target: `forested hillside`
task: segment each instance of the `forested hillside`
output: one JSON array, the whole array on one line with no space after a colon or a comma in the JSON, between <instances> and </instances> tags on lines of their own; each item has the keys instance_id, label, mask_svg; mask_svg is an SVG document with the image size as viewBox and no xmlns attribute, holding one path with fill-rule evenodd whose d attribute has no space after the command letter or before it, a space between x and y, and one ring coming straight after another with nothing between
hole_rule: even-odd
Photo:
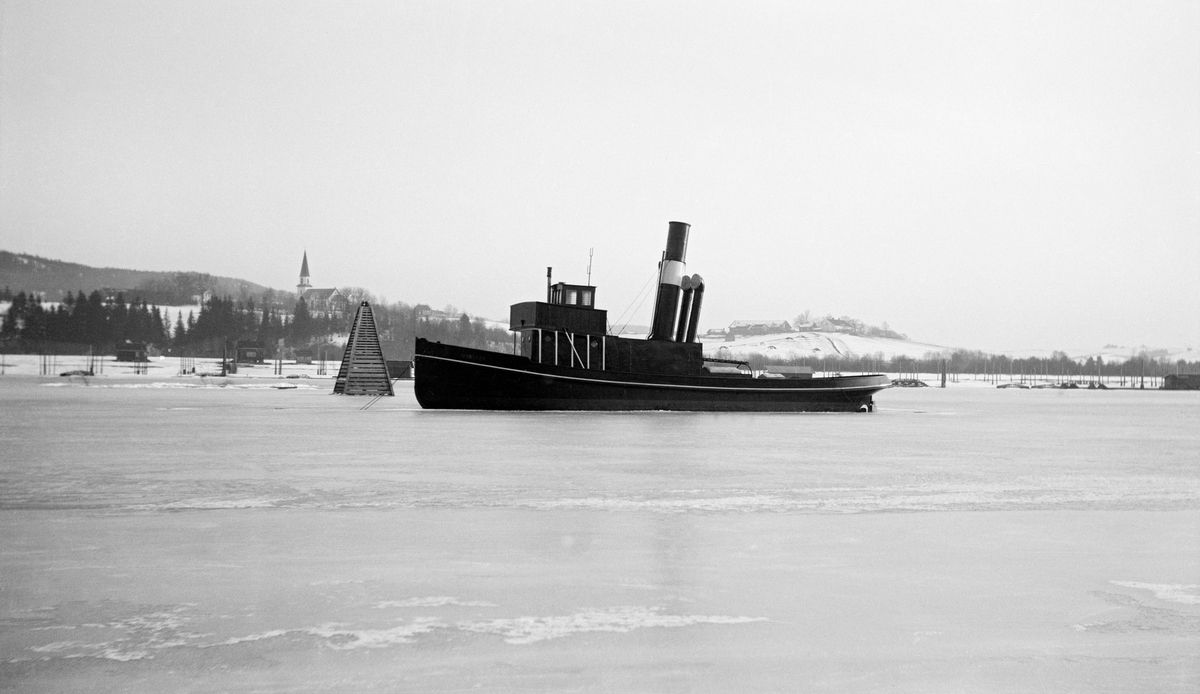
<instances>
[{"instance_id":1,"label":"forested hillside","mask_svg":"<svg viewBox=\"0 0 1200 694\"><path fill-rule=\"evenodd\" d=\"M159 305L184 305L193 303L193 297L210 291L212 295L245 299L262 296L269 288L244 280L193 272L158 272L111 268L96 268L81 264L4 251L0 251L0 290L13 295L22 291L40 296L47 301L58 302L81 291L86 295L94 291L122 292L129 300L140 300Z\"/></svg>"}]
</instances>

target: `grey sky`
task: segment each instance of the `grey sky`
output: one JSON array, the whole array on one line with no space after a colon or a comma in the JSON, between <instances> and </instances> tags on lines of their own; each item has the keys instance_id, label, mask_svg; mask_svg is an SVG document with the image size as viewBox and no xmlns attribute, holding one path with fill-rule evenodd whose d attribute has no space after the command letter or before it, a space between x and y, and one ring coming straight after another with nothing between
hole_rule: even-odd
<instances>
[{"instance_id":1,"label":"grey sky","mask_svg":"<svg viewBox=\"0 0 1200 694\"><path fill-rule=\"evenodd\" d=\"M704 328L755 318L790 318L803 309L889 324L923 341L983 348L1200 344L1200 2L645 3L481 2L0 2L0 248L102 266L203 271L292 288L306 247L316 286L360 285L391 300L456 305L474 314L506 319L508 304L541 297L548 264L560 280L583 282L591 247L600 306L620 315L654 272L671 219L693 224L687 267L707 279ZM650 300L634 321L649 323Z\"/></svg>"}]
</instances>

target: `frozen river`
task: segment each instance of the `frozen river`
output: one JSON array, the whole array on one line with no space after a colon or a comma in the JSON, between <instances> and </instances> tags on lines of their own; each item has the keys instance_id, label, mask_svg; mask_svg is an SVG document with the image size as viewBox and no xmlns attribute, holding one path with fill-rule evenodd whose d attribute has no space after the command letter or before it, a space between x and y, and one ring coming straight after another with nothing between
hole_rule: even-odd
<instances>
[{"instance_id":1,"label":"frozen river","mask_svg":"<svg viewBox=\"0 0 1200 694\"><path fill-rule=\"evenodd\" d=\"M198 380L115 377L83 381L7 375L0 382L0 689L27 692L444 692L479 691L748 692L1200 692L1200 393L1116 391L1022 391L964 387L885 391L874 414L485 413L421 411L404 381L395 399L331 397L328 380L277 391L269 380L200 388Z\"/></svg>"}]
</instances>

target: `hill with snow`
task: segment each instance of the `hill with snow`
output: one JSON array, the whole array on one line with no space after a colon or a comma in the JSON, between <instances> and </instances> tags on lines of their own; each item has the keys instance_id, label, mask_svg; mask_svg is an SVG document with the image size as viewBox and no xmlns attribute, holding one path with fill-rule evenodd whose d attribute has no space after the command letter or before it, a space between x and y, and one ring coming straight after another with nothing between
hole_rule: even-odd
<instances>
[{"instance_id":1,"label":"hill with snow","mask_svg":"<svg viewBox=\"0 0 1200 694\"><path fill-rule=\"evenodd\" d=\"M870 337L828 332L798 332L762 335L743 336L731 341L702 340L704 352L707 356L735 358L743 358L753 354L782 359L873 357L888 359L899 357L919 358L931 353L949 353L953 348L909 340L879 337Z\"/></svg>"},{"instance_id":2,"label":"hill with snow","mask_svg":"<svg viewBox=\"0 0 1200 694\"><path fill-rule=\"evenodd\" d=\"M705 355L720 358L744 359L752 355L781 359L844 358L858 357L888 359L901 358L920 358L929 355L949 354L957 350L975 351L1012 358L1050 358L1056 351L1065 353L1073 360L1101 357L1106 362L1120 362L1144 354L1150 358L1169 361L1200 361L1200 352L1190 347L1165 348L1107 345L1101 348L1039 349L986 349L946 346L916 341L828 332L797 332L738 337L734 341L702 340Z\"/></svg>"}]
</instances>

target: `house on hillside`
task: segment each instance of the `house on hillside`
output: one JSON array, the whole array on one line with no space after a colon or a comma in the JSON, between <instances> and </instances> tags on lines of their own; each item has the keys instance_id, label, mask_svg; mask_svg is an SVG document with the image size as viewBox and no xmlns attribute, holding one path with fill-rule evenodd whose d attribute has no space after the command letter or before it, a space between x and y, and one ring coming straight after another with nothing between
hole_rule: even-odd
<instances>
[{"instance_id":1,"label":"house on hillside","mask_svg":"<svg viewBox=\"0 0 1200 694\"><path fill-rule=\"evenodd\" d=\"M103 287L99 290L101 295L103 303L110 306L116 303L117 299L120 298L125 302L134 301L136 290L129 288L119 288Z\"/></svg>"},{"instance_id":2,"label":"house on hillside","mask_svg":"<svg viewBox=\"0 0 1200 694\"><path fill-rule=\"evenodd\" d=\"M814 326L815 331L823 332L854 333L856 329L854 324L849 321L831 318L824 318L817 322Z\"/></svg>"},{"instance_id":3,"label":"house on hillside","mask_svg":"<svg viewBox=\"0 0 1200 694\"><path fill-rule=\"evenodd\" d=\"M732 340L741 336L775 334L795 331L787 320L740 320L731 323L725 334L726 340Z\"/></svg>"}]
</instances>

